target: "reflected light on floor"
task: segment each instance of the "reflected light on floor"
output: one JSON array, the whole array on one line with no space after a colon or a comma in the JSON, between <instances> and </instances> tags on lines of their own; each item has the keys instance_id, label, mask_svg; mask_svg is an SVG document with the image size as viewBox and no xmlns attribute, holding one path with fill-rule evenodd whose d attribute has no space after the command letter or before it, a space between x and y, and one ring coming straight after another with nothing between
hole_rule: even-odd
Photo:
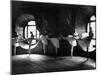
<instances>
[{"instance_id":1,"label":"reflected light on floor","mask_svg":"<svg viewBox=\"0 0 100 75\"><path fill-rule=\"evenodd\" d=\"M78 56L72 56L74 57L69 56L55 57L51 57L46 55L34 54L29 54L31 55L27 54L22 54L24 55L16 55L12 57L13 67L14 72L18 74L27 73L35 73L48 72L59 71L63 71L67 70L65 71L76 70L88 70L95 69L95 61L94 61L91 59L89 57L88 61L87 58Z\"/></svg>"},{"instance_id":2,"label":"reflected light on floor","mask_svg":"<svg viewBox=\"0 0 100 75\"><path fill-rule=\"evenodd\" d=\"M29 54L31 55L27 54L22 54L24 55L19 55L13 56L13 60L29 60L30 59L32 61L40 61L44 60L51 59L51 58L47 56L41 55L37 54L39 55L35 54Z\"/></svg>"},{"instance_id":3,"label":"reflected light on floor","mask_svg":"<svg viewBox=\"0 0 100 75\"><path fill-rule=\"evenodd\" d=\"M96 63L94 63L94 61L89 59L86 63L85 61L85 65L89 65L88 66L96 68Z\"/></svg>"},{"instance_id":4,"label":"reflected light on floor","mask_svg":"<svg viewBox=\"0 0 100 75\"><path fill-rule=\"evenodd\" d=\"M27 54L22 54L24 55L19 55L13 56L12 60L13 59L15 61L24 61L22 60L27 61L31 62L29 61L34 62L42 62L43 61L44 62L49 60L50 61L56 61L58 63L63 64L67 66L69 65L70 66L74 66L84 62L84 64L90 66L90 67L94 67L95 69L96 66L95 61L94 61L91 59L90 58L87 62L86 60L88 59L84 57L72 56L74 57L68 56L60 57L56 57L56 58L44 55L34 54L29 54L31 55Z\"/></svg>"}]
</instances>

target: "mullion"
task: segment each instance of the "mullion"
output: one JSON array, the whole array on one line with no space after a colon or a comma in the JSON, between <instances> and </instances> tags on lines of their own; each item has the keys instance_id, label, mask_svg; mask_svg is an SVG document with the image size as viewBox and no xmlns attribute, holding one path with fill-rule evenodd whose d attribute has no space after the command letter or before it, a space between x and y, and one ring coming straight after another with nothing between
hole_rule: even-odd
<instances>
[{"instance_id":1,"label":"mullion","mask_svg":"<svg viewBox=\"0 0 100 75\"><path fill-rule=\"evenodd\" d=\"M27 39L28 37L28 25L27 27Z\"/></svg>"}]
</instances>

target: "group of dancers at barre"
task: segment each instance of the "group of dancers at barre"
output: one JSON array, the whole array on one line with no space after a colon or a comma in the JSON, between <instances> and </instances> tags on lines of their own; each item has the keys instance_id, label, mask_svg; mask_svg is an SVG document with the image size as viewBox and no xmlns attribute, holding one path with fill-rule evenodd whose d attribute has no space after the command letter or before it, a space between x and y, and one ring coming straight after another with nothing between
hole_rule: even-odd
<instances>
[{"instance_id":1,"label":"group of dancers at barre","mask_svg":"<svg viewBox=\"0 0 100 75\"><path fill-rule=\"evenodd\" d=\"M76 43L77 36L76 38L72 35L67 35L69 36L65 37L60 34L60 36L59 37L55 37L49 38L49 36L47 35L41 34L38 40L38 42L41 41L41 42L43 46L43 51L45 55L46 53L46 48L48 45L48 41L49 39L53 46L54 46L56 55L57 55L58 49L59 48L60 48L59 40L62 39L68 40L68 41L71 46L71 56L73 56L73 49L76 45L77 47L77 41ZM28 50L29 56L31 54L32 44L32 40L35 39L33 34L34 33L30 32L31 35L30 38L26 39L24 39L19 35L16 40L17 40L18 43L17 44L23 41L26 41L27 40L29 44L28 45ZM16 50L15 49L15 51L16 51ZM15 54L16 54L16 53L15 52ZM38 43L37 43L37 44L38 44Z\"/></svg>"},{"instance_id":2,"label":"group of dancers at barre","mask_svg":"<svg viewBox=\"0 0 100 75\"><path fill-rule=\"evenodd\" d=\"M81 39L82 41L82 39L87 38L89 40L90 38L90 41L93 36L92 30L90 29L89 35L84 37L82 37L80 38L79 34L77 33L72 34L74 35L70 35L66 36L66 37L61 34L57 37L54 37L50 38L49 35L51 34L46 35L48 34L42 34L38 37L40 38L35 38L33 32L30 32L30 37L26 39L23 38L23 34L22 36L21 33L17 33L17 37L13 39L15 40L14 45L14 53L16 56L16 47L20 46L21 47L28 50L29 56L31 54L31 50L37 46L40 41L41 41L41 42L43 46L43 51L45 55L46 53L47 49L46 51L47 48L45 47L47 47L49 43L48 44L48 40L51 42L55 49L56 54L56 56L58 52L58 48L60 48L60 44L59 41L60 39L64 39L68 41L71 46L71 56L73 56L73 50L76 45L77 47L77 40ZM37 43L33 45L32 42L34 39L37 40L39 41ZM87 44L86 49L84 46L83 49L85 48L87 51L87 46L88 46ZM23 43L24 42L25 42L26 40L27 44Z\"/></svg>"},{"instance_id":3,"label":"group of dancers at barre","mask_svg":"<svg viewBox=\"0 0 100 75\"><path fill-rule=\"evenodd\" d=\"M77 47L77 43L75 39L72 35L65 37L61 35L60 37L56 38L48 38L47 36L41 35L41 37L40 38L43 44L44 55L46 52L46 45L48 45L47 41L48 43L47 39L49 39L55 48L56 54L57 56L58 48L60 48L59 40L62 39L68 40L68 41L71 46L71 56L73 56L73 49L76 45Z\"/></svg>"}]
</instances>

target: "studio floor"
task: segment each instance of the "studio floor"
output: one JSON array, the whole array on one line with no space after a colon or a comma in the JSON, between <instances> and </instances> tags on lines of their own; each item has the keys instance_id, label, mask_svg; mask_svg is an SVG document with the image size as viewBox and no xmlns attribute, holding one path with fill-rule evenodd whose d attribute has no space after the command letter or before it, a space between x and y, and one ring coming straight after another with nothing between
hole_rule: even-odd
<instances>
[{"instance_id":1,"label":"studio floor","mask_svg":"<svg viewBox=\"0 0 100 75\"><path fill-rule=\"evenodd\" d=\"M51 72L66 71L82 70L91 70L96 68L96 64L94 60L90 59L90 57L87 61L87 58L78 56L72 56L74 57L69 56L53 57L44 55L36 54L30 54L32 55L26 54L21 54L23 55L18 55L12 56L12 73L15 74L23 74L36 73Z\"/></svg>"}]
</instances>

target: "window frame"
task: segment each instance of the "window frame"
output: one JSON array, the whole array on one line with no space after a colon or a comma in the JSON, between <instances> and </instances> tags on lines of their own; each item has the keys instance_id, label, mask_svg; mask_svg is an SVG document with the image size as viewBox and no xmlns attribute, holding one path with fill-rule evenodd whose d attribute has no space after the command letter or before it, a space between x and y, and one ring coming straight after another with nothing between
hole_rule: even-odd
<instances>
[{"instance_id":1,"label":"window frame","mask_svg":"<svg viewBox=\"0 0 100 75\"><path fill-rule=\"evenodd\" d=\"M29 28L28 27L35 27L35 34L36 34L35 36L36 36L33 40L36 40L36 42L34 44L31 44L31 45L35 45L38 41L37 39L39 38L37 36L38 36L37 34L37 32L39 32L36 25L36 21L35 20L30 20L27 22L27 25L24 27L24 37L25 37L25 39L28 39L29 38L29 34L28 31L29 31ZM30 21L35 21L35 25L28 25L28 22L30 22ZM40 36L40 33L39 33L39 36ZM25 29L27 27L27 29ZM25 32L25 31L27 31ZM26 35L27 35L27 36ZM26 37L25 36L26 36Z\"/></svg>"}]
</instances>

